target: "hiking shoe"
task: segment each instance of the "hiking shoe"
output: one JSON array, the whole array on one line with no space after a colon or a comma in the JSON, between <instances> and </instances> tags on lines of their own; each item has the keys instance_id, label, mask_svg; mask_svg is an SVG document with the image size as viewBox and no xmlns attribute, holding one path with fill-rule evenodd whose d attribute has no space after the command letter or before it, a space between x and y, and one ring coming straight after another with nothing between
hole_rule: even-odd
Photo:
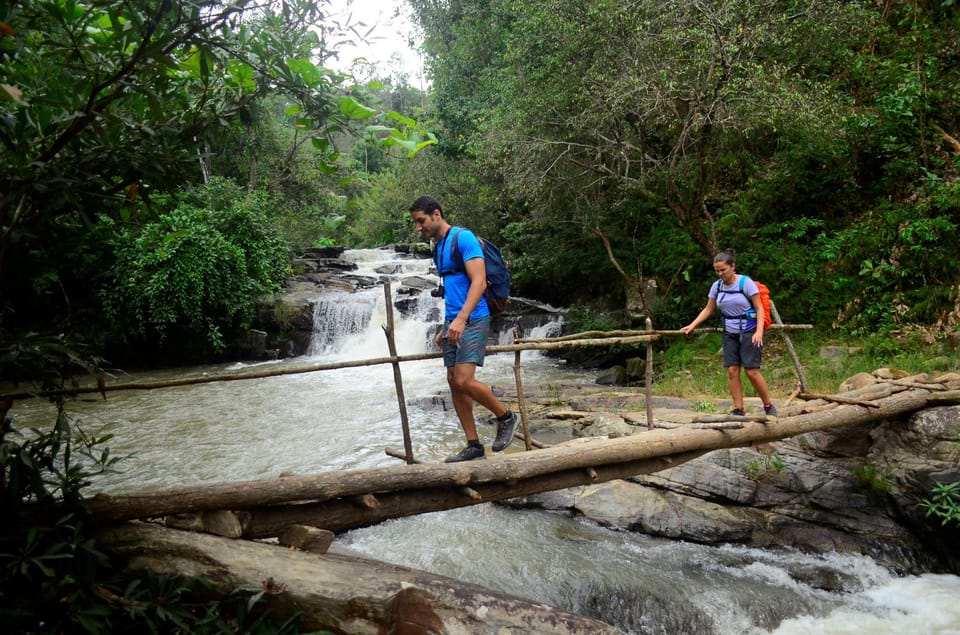
<instances>
[{"instance_id":1,"label":"hiking shoe","mask_svg":"<svg viewBox=\"0 0 960 635\"><path fill-rule=\"evenodd\" d=\"M776 407L772 404L764 407L764 411L767 416L777 417L778 413Z\"/></svg>"},{"instance_id":2,"label":"hiking shoe","mask_svg":"<svg viewBox=\"0 0 960 635\"><path fill-rule=\"evenodd\" d=\"M447 463L467 461L484 458L485 454L483 446L479 445L473 445L469 444L455 455L446 458L444 462Z\"/></svg>"},{"instance_id":3,"label":"hiking shoe","mask_svg":"<svg viewBox=\"0 0 960 635\"><path fill-rule=\"evenodd\" d=\"M516 416L512 411L508 411L506 419L504 420L497 419L497 431L495 439L492 445L493 451L497 452L501 451L505 448L512 442L516 423Z\"/></svg>"},{"instance_id":4,"label":"hiking shoe","mask_svg":"<svg viewBox=\"0 0 960 635\"><path fill-rule=\"evenodd\" d=\"M746 416L744 409L740 408L735 408L729 412L729 415L738 416Z\"/></svg>"}]
</instances>

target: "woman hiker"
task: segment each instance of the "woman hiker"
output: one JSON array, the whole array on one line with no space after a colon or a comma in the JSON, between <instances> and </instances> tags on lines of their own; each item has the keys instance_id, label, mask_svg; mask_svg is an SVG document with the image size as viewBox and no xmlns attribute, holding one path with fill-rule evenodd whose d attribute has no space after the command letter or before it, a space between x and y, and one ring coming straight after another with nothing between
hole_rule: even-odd
<instances>
[{"instance_id":1,"label":"woman hiker","mask_svg":"<svg viewBox=\"0 0 960 635\"><path fill-rule=\"evenodd\" d=\"M727 371L727 381L733 404L731 415L745 416L741 367L763 403L764 412L768 416L777 416L777 411L772 402L768 387L760 371L764 326L764 312L758 288L752 279L737 274L733 251L718 253L713 260L713 266L719 280L711 286L706 306L691 323L681 329L688 336L695 328L710 317L715 308L719 308L723 318L723 364Z\"/></svg>"}]
</instances>

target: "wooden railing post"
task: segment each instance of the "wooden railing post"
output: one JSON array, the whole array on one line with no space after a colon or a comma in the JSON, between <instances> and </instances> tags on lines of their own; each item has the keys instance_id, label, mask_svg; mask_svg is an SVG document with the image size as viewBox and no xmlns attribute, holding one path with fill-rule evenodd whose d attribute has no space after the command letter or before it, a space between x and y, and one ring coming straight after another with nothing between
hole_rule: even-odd
<instances>
[{"instance_id":1,"label":"wooden railing post","mask_svg":"<svg viewBox=\"0 0 960 635\"><path fill-rule=\"evenodd\" d=\"M654 341L650 341L646 345L645 380L645 405L648 430L652 430L654 426L653 423L653 408L652 404L653 398L653 349ZM653 330L652 319L648 316L645 321L646 330L652 333Z\"/></svg>"},{"instance_id":2,"label":"wooden railing post","mask_svg":"<svg viewBox=\"0 0 960 635\"><path fill-rule=\"evenodd\" d=\"M408 464L415 464L413 453L404 393L400 368L394 335L394 325L391 285L388 279L384 285L387 325L382 327L386 335L390 357L395 359L392 363L395 384L401 420L405 455L405 459Z\"/></svg>"},{"instance_id":3,"label":"wooden railing post","mask_svg":"<svg viewBox=\"0 0 960 635\"><path fill-rule=\"evenodd\" d=\"M808 390L806 378L798 356L795 350L789 335L785 328L783 332L783 337L797 374L801 393L806 393ZM773 301L771 299L771 318L773 323L779 325L784 325Z\"/></svg>"},{"instance_id":4,"label":"wooden railing post","mask_svg":"<svg viewBox=\"0 0 960 635\"><path fill-rule=\"evenodd\" d=\"M515 351L514 371L518 403L523 431L525 445L525 449L529 451L533 449L532 441L530 433L522 382L521 375L521 367L520 363L521 357L521 350ZM520 338L518 329L514 327L513 332L515 344Z\"/></svg>"}]
</instances>

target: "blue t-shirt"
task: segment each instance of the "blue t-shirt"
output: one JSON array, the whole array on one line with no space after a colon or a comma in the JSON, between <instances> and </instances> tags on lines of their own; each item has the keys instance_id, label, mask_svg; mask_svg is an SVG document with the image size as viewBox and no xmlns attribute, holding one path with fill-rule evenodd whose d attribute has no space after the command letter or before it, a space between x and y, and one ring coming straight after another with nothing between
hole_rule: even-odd
<instances>
[{"instance_id":1,"label":"blue t-shirt","mask_svg":"<svg viewBox=\"0 0 960 635\"><path fill-rule=\"evenodd\" d=\"M753 280L746 276L737 275L732 285L725 285L720 281L713 283L710 288L709 297L716 299L718 307L724 317L724 331L731 333L742 333L755 330L757 326L756 318L747 318L743 317L745 313L754 308L750 299L760 292ZM744 278L743 294L740 291L740 278Z\"/></svg>"},{"instance_id":2,"label":"blue t-shirt","mask_svg":"<svg viewBox=\"0 0 960 635\"><path fill-rule=\"evenodd\" d=\"M454 235L464 263L474 258L483 258L483 252L478 239L470 229L451 227L444 238L437 245L435 260L438 271L443 278L445 309L445 320L452 321L463 307L470 287L470 280L465 271L455 271L458 263L454 262L451 253ZM485 298L482 295L480 301L470 315L470 319L482 318L490 315Z\"/></svg>"}]
</instances>

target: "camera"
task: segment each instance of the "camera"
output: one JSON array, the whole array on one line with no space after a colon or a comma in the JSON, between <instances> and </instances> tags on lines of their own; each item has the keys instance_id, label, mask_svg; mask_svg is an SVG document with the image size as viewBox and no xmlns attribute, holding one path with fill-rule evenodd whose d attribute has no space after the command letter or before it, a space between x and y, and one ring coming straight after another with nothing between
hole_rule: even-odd
<instances>
[{"instance_id":1,"label":"camera","mask_svg":"<svg viewBox=\"0 0 960 635\"><path fill-rule=\"evenodd\" d=\"M432 297L437 298L444 298L444 289L441 285L439 287L432 289L430 293Z\"/></svg>"}]
</instances>

